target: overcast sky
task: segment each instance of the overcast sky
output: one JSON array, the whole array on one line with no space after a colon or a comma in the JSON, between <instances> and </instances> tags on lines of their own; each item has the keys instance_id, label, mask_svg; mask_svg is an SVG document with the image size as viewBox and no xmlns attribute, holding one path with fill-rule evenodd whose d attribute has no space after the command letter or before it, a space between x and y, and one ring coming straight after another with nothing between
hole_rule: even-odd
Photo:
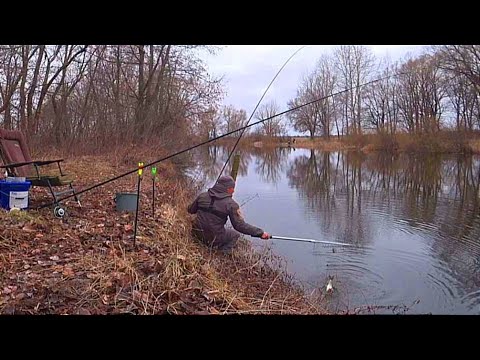
<instances>
[{"instance_id":1,"label":"overcast sky","mask_svg":"<svg viewBox=\"0 0 480 360\"><path fill-rule=\"evenodd\" d=\"M206 60L210 74L218 76L224 76L224 83L227 90L227 94L224 100L224 105L233 105L246 111L249 116L268 85L282 65L301 45L229 45L224 47L215 55L206 55L202 57ZM287 101L295 96L298 83L303 74L312 70L321 54L330 52L337 46L327 45L309 45L298 53L286 66L275 81L262 101L262 105L270 100L275 100L282 111L287 109ZM371 45L370 47L375 55L379 57L388 56L393 61L402 58L408 54L417 55L425 45Z\"/></svg>"}]
</instances>

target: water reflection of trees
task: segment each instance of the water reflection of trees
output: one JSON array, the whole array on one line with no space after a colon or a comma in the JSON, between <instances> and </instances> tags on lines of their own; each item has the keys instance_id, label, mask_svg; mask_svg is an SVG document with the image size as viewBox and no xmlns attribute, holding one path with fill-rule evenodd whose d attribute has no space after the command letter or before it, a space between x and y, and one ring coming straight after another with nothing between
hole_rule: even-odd
<instances>
[{"instance_id":1,"label":"water reflection of trees","mask_svg":"<svg viewBox=\"0 0 480 360\"><path fill-rule=\"evenodd\" d=\"M407 219L411 226L427 233L432 242L431 248L437 258L448 264L452 276L464 285L464 290L469 291L480 288L480 279L478 275L472 272L478 265L477 259L480 255L480 225L479 210L480 162L478 158L461 156L444 157L438 156L428 156L406 157L406 159L398 159L389 167L389 172L394 173L398 180L391 183L395 188L396 195L404 194L404 200L402 206L397 209L395 216Z\"/></svg>"},{"instance_id":2,"label":"water reflection of trees","mask_svg":"<svg viewBox=\"0 0 480 360\"><path fill-rule=\"evenodd\" d=\"M253 149L239 149L240 159L239 176L247 176L249 165L253 163L255 171L264 182L277 183L285 172L291 187L296 189L310 216L314 213L326 234L334 240L365 244L372 239L372 226L379 216L391 218L395 225L416 233L422 233L435 258L447 264L446 269L456 281L461 293L468 293L480 289L480 273L478 269L480 254L480 158L471 156L403 154L397 155L378 153L367 155L353 152L343 153L331 153L315 151L304 152L289 161L290 149ZM216 179L231 149L216 147L200 147L198 154L198 163L206 177L209 186ZM224 173L231 172L232 160ZM480 300L475 298L470 302L479 304Z\"/></svg>"},{"instance_id":3,"label":"water reflection of trees","mask_svg":"<svg viewBox=\"0 0 480 360\"><path fill-rule=\"evenodd\" d=\"M215 180L222 168L223 164L221 160L222 156L220 148L215 146L207 147L209 146L204 146L196 149L194 153L194 159L196 170L197 179L196 180L197 183L201 184L201 188L202 187L208 186L211 182Z\"/></svg>"},{"instance_id":4,"label":"water reflection of trees","mask_svg":"<svg viewBox=\"0 0 480 360\"><path fill-rule=\"evenodd\" d=\"M210 183L216 180L225 163L228 158L229 152L231 149L215 146L204 146L197 149L195 156L195 161L197 165L199 175L204 183ZM240 162L238 172L238 176L247 176L248 172L248 167L252 159L252 154L242 149L236 149L235 154L240 154ZM224 174L230 174L232 169L234 156L232 156L224 171Z\"/></svg>"},{"instance_id":5,"label":"water reflection of trees","mask_svg":"<svg viewBox=\"0 0 480 360\"><path fill-rule=\"evenodd\" d=\"M368 232L368 226L364 221L364 217L361 212L362 198L362 168L354 165L361 161L357 156L348 156L338 153L318 152L310 149L310 155L296 157L287 171L287 177L289 181L289 185L297 189L301 197L305 202L309 211L318 215L324 230L330 233L337 239L357 243L364 243ZM338 201L338 196L343 196L344 201Z\"/></svg>"},{"instance_id":6,"label":"water reflection of trees","mask_svg":"<svg viewBox=\"0 0 480 360\"><path fill-rule=\"evenodd\" d=\"M368 227L373 218L368 218L368 212L373 208L377 209L376 214L404 220L412 230L420 231L427 234L436 257L448 264L458 281L466 285L467 278L470 290L480 287L480 278L475 274L472 279L473 263L477 266L480 253L480 159L471 156L407 155L371 154L367 156L356 153L328 153L316 152L312 150L308 156L300 156L293 160L287 174L290 186L297 189L308 210L318 215L324 228L334 236L341 234L347 240L362 243L368 238Z\"/></svg>"},{"instance_id":7,"label":"water reflection of trees","mask_svg":"<svg viewBox=\"0 0 480 360\"><path fill-rule=\"evenodd\" d=\"M248 176L248 167L254 158L255 164L255 171L263 181L274 184L278 183L281 177L285 172L288 164L288 154L294 149L288 148L275 148L269 149L245 148L235 149L235 154L240 154L240 163L238 171L238 176ZM207 146L200 148L196 154L196 163L205 180L207 181L214 181L217 177L228 157L230 149L225 147ZM233 166L233 156L232 156L223 174L230 174Z\"/></svg>"},{"instance_id":8,"label":"water reflection of trees","mask_svg":"<svg viewBox=\"0 0 480 360\"><path fill-rule=\"evenodd\" d=\"M285 173L288 162L288 154L293 150L290 148L275 148L271 149L255 149L252 154L255 156L255 170L262 180L269 183L277 184L281 177Z\"/></svg>"},{"instance_id":9,"label":"water reflection of trees","mask_svg":"<svg viewBox=\"0 0 480 360\"><path fill-rule=\"evenodd\" d=\"M416 223L438 223L439 219L447 218L452 220L456 219L464 222L466 214L478 212L479 198L480 162L472 157L459 156L446 158L438 155L410 156L405 155L393 157L385 155L371 155L365 163L366 171L371 174L373 181L369 191L375 196L380 196L385 205L394 204L399 215L412 221L412 227Z\"/></svg>"}]
</instances>

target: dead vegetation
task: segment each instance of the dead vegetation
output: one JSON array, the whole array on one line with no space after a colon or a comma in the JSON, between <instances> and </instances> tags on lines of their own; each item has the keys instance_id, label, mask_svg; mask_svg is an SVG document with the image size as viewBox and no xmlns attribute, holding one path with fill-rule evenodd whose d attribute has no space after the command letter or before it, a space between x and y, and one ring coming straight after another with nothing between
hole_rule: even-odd
<instances>
[{"instance_id":1,"label":"dead vegetation","mask_svg":"<svg viewBox=\"0 0 480 360\"><path fill-rule=\"evenodd\" d=\"M385 151L389 152L432 153L457 153L480 154L480 143L479 134L475 132L465 133L444 130L440 132L416 134L398 133L393 135L388 133L368 134L359 134L340 137L321 138L317 137L313 139L304 137L295 137L295 142L288 143L287 140L267 138L259 140L257 138L257 143L261 143L263 147L282 147L289 146L295 148L317 149L323 151L346 151L350 150L366 152ZM240 143L242 147L250 147L254 146L253 140L249 139L245 139ZM219 145L231 145L232 140L219 141Z\"/></svg>"},{"instance_id":2,"label":"dead vegetation","mask_svg":"<svg viewBox=\"0 0 480 360\"><path fill-rule=\"evenodd\" d=\"M5 314L253 314L323 314L324 310L315 299L308 298L286 273L284 264L267 249L256 251L244 240L233 255L218 254L198 243L190 237L190 221L185 209L189 194L173 165L162 163L159 167L159 180L156 184L156 209L153 217L151 198L151 180L147 171L142 182L141 204L136 248L133 244L133 213L116 213L113 199L115 192L134 189L136 178L132 175L83 194L81 208L73 201L68 201L68 215L63 221L54 217L50 208L17 212L0 210L0 313ZM75 176L77 186L81 189L132 168L138 158L130 159L127 152L116 155L117 161L111 155L102 157L84 156L66 162L65 169ZM33 189L30 194L31 204L49 199L43 189Z\"/></svg>"}]
</instances>

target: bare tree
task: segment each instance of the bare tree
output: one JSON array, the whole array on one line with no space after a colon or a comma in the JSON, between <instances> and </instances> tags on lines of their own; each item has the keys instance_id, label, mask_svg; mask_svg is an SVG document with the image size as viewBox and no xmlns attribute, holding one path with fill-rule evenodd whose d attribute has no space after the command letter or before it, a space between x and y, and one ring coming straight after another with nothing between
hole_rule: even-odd
<instances>
[{"instance_id":1,"label":"bare tree","mask_svg":"<svg viewBox=\"0 0 480 360\"><path fill-rule=\"evenodd\" d=\"M3 126L7 129L12 129L12 107L11 100L16 90L21 78L20 65L21 58L20 47L18 46L6 45L0 46L0 94L1 98L0 115L3 115Z\"/></svg>"},{"instance_id":2,"label":"bare tree","mask_svg":"<svg viewBox=\"0 0 480 360\"><path fill-rule=\"evenodd\" d=\"M416 59L409 60L399 68L402 74L399 78L399 88L398 105L405 124L408 131L417 133L426 132L432 132L440 130L440 121L444 106L443 101L446 95L444 82L436 59L429 56L422 56Z\"/></svg>"},{"instance_id":3,"label":"bare tree","mask_svg":"<svg viewBox=\"0 0 480 360\"><path fill-rule=\"evenodd\" d=\"M339 85L344 89L351 89L344 98L344 106L342 106L346 129L346 134L362 132L362 111L363 89L359 86L367 81L375 62L374 56L370 49L364 46L341 46L334 51L335 65L339 75Z\"/></svg>"},{"instance_id":4,"label":"bare tree","mask_svg":"<svg viewBox=\"0 0 480 360\"><path fill-rule=\"evenodd\" d=\"M320 127L319 117L317 113L317 107L313 105L306 106L288 113L287 116L293 127L297 131L302 132L308 132L311 139L313 139L317 134ZM312 101L312 93L310 85L312 84L314 76L310 75L305 77L297 90L296 97L288 102L289 109L291 109L308 102Z\"/></svg>"},{"instance_id":5,"label":"bare tree","mask_svg":"<svg viewBox=\"0 0 480 360\"><path fill-rule=\"evenodd\" d=\"M272 119L265 121L260 124L260 127L262 135L270 137L277 137L282 136L286 134L286 127L283 121L283 116L279 116ZM271 101L264 104L259 107L255 115L256 119L260 120L272 117L279 113L279 107L275 101Z\"/></svg>"},{"instance_id":6,"label":"bare tree","mask_svg":"<svg viewBox=\"0 0 480 360\"><path fill-rule=\"evenodd\" d=\"M329 57L325 56L318 61L316 70L314 74L315 76L314 88L313 89L317 99L324 99L313 104L316 108L319 115L320 125L321 123L322 136L329 137L331 132L331 128L335 114L335 103L333 102L333 98L329 97L334 91L336 84L336 77L333 70L333 62Z\"/></svg>"},{"instance_id":7,"label":"bare tree","mask_svg":"<svg viewBox=\"0 0 480 360\"><path fill-rule=\"evenodd\" d=\"M297 91L297 95L295 99L289 101L288 105L290 109L298 106L302 104L325 98L308 106L295 110L287 115L295 130L302 132L308 132L312 139L319 131L324 136L329 137L331 133L331 127L335 119L335 106L334 99L329 96L333 93L336 83L336 78L334 74L332 61L329 56L325 55L320 58L314 71L309 75L304 78Z\"/></svg>"},{"instance_id":8,"label":"bare tree","mask_svg":"<svg viewBox=\"0 0 480 360\"><path fill-rule=\"evenodd\" d=\"M397 94L398 84L396 77L391 77L396 71L396 66L387 64L381 64L382 69L378 76L386 79L372 84L365 90L365 107L367 110L367 117L371 125L375 126L376 132L383 133L395 134L399 120L398 117Z\"/></svg>"},{"instance_id":9,"label":"bare tree","mask_svg":"<svg viewBox=\"0 0 480 360\"><path fill-rule=\"evenodd\" d=\"M448 81L447 92L455 113L455 120L457 129L472 130L474 125L480 126L480 45L445 45L432 47L434 56L438 59L438 67L443 70Z\"/></svg>"},{"instance_id":10,"label":"bare tree","mask_svg":"<svg viewBox=\"0 0 480 360\"><path fill-rule=\"evenodd\" d=\"M7 129L22 129L30 140L66 147L75 140L98 148L150 136L162 136L161 143L179 146L186 136L193 132L192 128L216 107L222 93L221 80L210 77L196 52L211 48L198 46L156 45L111 46L99 45L13 45L0 47L0 124Z\"/></svg>"},{"instance_id":11,"label":"bare tree","mask_svg":"<svg viewBox=\"0 0 480 360\"><path fill-rule=\"evenodd\" d=\"M472 131L478 122L479 115L478 111L479 107L479 97L473 86L468 81L465 76L461 75L453 76L447 80L446 90L455 115L455 126L458 131Z\"/></svg>"},{"instance_id":12,"label":"bare tree","mask_svg":"<svg viewBox=\"0 0 480 360\"><path fill-rule=\"evenodd\" d=\"M442 46L435 46L436 54L439 60L439 67L455 74L464 76L474 87L480 95L480 45L444 45Z\"/></svg>"},{"instance_id":13,"label":"bare tree","mask_svg":"<svg viewBox=\"0 0 480 360\"><path fill-rule=\"evenodd\" d=\"M236 109L233 105L223 106L221 113L221 120L223 128L223 132L224 134L240 128L244 126L247 122L247 118L246 111L242 109ZM231 135L231 136L236 137L240 136L240 132L238 132Z\"/></svg>"},{"instance_id":14,"label":"bare tree","mask_svg":"<svg viewBox=\"0 0 480 360\"><path fill-rule=\"evenodd\" d=\"M215 138L219 135L221 127L222 117L218 110L212 106L209 111L205 112L199 117L199 121L196 124L196 134L200 136L203 140L209 140Z\"/></svg>"}]
</instances>

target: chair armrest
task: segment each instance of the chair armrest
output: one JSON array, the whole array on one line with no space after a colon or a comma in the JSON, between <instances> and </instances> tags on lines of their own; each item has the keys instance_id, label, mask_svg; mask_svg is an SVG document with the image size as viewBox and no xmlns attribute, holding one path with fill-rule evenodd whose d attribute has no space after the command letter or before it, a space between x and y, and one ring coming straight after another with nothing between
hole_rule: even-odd
<instances>
[{"instance_id":1,"label":"chair armrest","mask_svg":"<svg viewBox=\"0 0 480 360\"><path fill-rule=\"evenodd\" d=\"M56 160L45 160L35 161L16 163L12 163L0 166L0 168L14 168L27 165L31 165L42 166L57 162L58 163L64 161L64 159L58 159Z\"/></svg>"}]
</instances>

